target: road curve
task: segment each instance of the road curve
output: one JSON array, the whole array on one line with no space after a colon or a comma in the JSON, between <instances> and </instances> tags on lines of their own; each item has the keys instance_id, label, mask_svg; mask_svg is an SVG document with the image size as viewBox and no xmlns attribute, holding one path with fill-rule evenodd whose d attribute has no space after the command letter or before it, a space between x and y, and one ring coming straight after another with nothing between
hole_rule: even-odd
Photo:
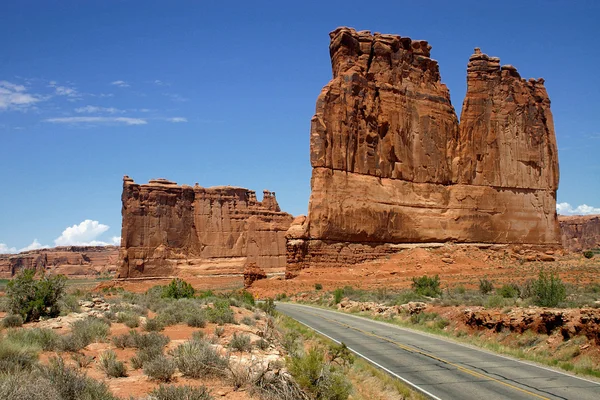
<instances>
[{"instance_id":1,"label":"road curve","mask_svg":"<svg viewBox=\"0 0 600 400\"><path fill-rule=\"evenodd\" d=\"M507 399L558 399L595 400L600 399L600 384L592 381L489 352L397 326L352 315L297 304L277 303L277 310L337 342L344 342L352 351L433 399L482 399L486 400Z\"/></svg>"}]
</instances>

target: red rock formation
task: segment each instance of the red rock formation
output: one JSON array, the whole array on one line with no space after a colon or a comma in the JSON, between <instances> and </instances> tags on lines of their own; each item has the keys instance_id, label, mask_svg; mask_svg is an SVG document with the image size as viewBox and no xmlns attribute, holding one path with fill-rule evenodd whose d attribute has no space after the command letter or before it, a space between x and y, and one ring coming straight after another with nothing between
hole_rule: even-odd
<instances>
[{"instance_id":1,"label":"red rock formation","mask_svg":"<svg viewBox=\"0 0 600 400\"><path fill-rule=\"evenodd\" d=\"M394 244L435 242L512 243L543 245L557 245L559 236L555 210L555 194L558 181L558 161L549 101L541 80L523 81L513 67L500 68L498 59L489 57L476 50L468 65L468 89L460 128L447 88L441 81L437 61L430 59L430 46L425 42L393 35L372 34L347 28L338 28L330 34L333 78L324 88L318 98L310 136L312 176L308 219L301 225L295 224L288 234L288 276L310 263L341 266L370 259L395 251Z\"/></svg>"},{"instance_id":2,"label":"red rock formation","mask_svg":"<svg viewBox=\"0 0 600 400\"><path fill-rule=\"evenodd\" d=\"M8 254L0 255L0 278L9 278L22 269L35 269L41 272L47 272L55 274L62 274L73 277L96 276L103 273L115 272L117 267L119 250L117 246L65 246L53 248L27 251L17 254Z\"/></svg>"},{"instance_id":3,"label":"red rock formation","mask_svg":"<svg viewBox=\"0 0 600 400\"><path fill-rule=\"evenodd\" d=\"M244 287L249 288L252 284L254 282L258 280L265 279L267 278L267 275L263 269L258 267L255 263L251 263L246 266L243 273L244 277Z\"/></svg>"},{"instance_id":4,"label":"red rock formation","mask_svg":"<svg viewBox=\"0 0 600 400\"><path fill-rule=\"evenodd\" d=\"M285 233L293 219L291 215L280 211L274 192L264 191L263 202L256 201L256 193L247 189L227 186L206 188L198 186L179 186L175 183L163 179L151 180L148 184L140 185L127 176L123 180L121 264L119 278L166 276L182 272L194 274L242 274L244 265L252 261L269 273L283 272L285 265Z\"/></svg>"},{"instance_id":5,"label":"red rock formation","mask_svg":"<svg viewBox=\"0 0 600 400\"><path fill-rule=\"evenodd\" d=\"M600 248L600 215L572 216L564 216L560 215L558 218L560 224L562 243L565 248L570 251L577 252L596 248Z\"/></svg>"}]
</instances>

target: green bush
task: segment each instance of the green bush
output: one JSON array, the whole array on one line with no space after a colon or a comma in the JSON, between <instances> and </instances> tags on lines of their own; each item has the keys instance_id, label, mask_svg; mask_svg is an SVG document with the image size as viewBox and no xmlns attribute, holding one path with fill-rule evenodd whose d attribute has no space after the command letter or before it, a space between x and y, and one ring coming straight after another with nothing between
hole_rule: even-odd
<instances>
[{"instance_id":1,"label":"green bush","mask_svg":"<svg viewBox=\"0 0 600 400\"><path fill-rule=\"evenodd\" d=\"M489 296L485 301L483 305L487 308L496 308L503 307L505 304L505 298L497 294Z\"/></svg>"},{"instance_id":2,"label":"green bush","mask_svg":"<svg viewBox=\"0 0 600 400\"><path fill-rule=\"evenodd\" d=\"M22 326L24 321L21 315L15 314L11 314L2 319L2 326L6 328L15 327L20 327Z\"/></svg>"},{"instance_id":3,"label":"green bush","mask_svg":"<svg viewBox=\"0 0 600 400\"><path fill-rule=\"evenodd\" d=\"M323 288L322 284L318 283L316 283L315 286L315 290L319 291L323 289Z\"/></svg>"},{"instance_id":4,"label":"green bush","mask_svg":"<svg viewBox=\"0 0 600 400\"><path fill-rule=\"evenodd\" d=\"M207 310L207 317L210 322L220 325L227 323L233 323L235 322L233 310L231 309L228 301L223 299L219 299L214 302L213 307L209 307Z\"/></svg>"},{"instance_id":5,"label":"green bush","mask_svg":"<svg viewBox=\"0 0 600 400\"><path fill-rule=\"evenodd\" d=\"M210 393L210 391L204 386L190 387L192 386L168 386L162 385L150 393L149 399L154 400L212 400L215 398Z\"/></svg>"},{"instance_id":6,"label":"green bush","mask_svg":"<svg viewBox=\"0 0 600 400\"><path fill-rule=\"evenodd\" d=\"M27 345L36 346L45 351L52 351L56 349L60 341L60 336L52 330L44 328L34 328L30 329L21 329L9 331L6 336L6 340L21 344L27 346Z\"/></svg>"},{"instance_id":7,"label":"green bush","mask_svg":"<svg viewBox=\"0 0 600 400\"><path fill-rule=\"evenodd\" d=\"M191 327L202 328L206 326L206 318L207 320L206 312L203 311L205 310L198 310L198 312L194 314L189 316L186 321L187 325Z\"/></svg>"},{"instance_id":8,"label":"green bush","mask_svg":"<svg viewBox=\"0 0 600 400\"><path fill-rule=\"evenodd\" d=\"M270 345L268 341L263 338L261 338L256 342L256 346L261 350L263 350L263 351L268 349Z\"/></svg>"},{"instance_id":9,"label":"green bush","mask_svg":"<svg viewBox=\"0 0 600 400\"><path fill-rule=\"evenodd\" d=\"M171 381L172 377L175 372L176 368L174 361L170 358L163 355L161 355L154 358L143 364L143 368L144 374L151 378L151 379L163 382L167 382Z\"/></svg>"},{"instance_id":10,"label":"green bush","mask_svg":"<svg viewBox=\"0 0 600 400\"><path fill-rule=\"evenodd\" d=\"M556 307L558 304L566 299L566 288L560 278L552 273L548 276L542 268L539 273L538 279L533 282L534 299L534 303L539 306L546 307Z\"/></svg>"},{"instance_id":11,"label":"green bush","mask_svg":"<svg viewBox=\"0 0 600 400\"><path fill-rule=\"evenodd\" d=\"M418 294L423 296L432 297L436 297L440 296L442 292L440 286L440 280L438 274L433 277L429 277L426 275L419 277L413 277L411 286L414 291Z\"/></svg>"},{"instance_id":12,"label":"green bush","mask_svg":"<svg viewBox=\"0 0 600 400\"><path fill-rule=\"evenodd\" d=\"M253 326L256 325L256 321L252 318L248 316L246 316L242 318L241 323L249 326Z\"/></svg>"},{"instance_id":13,"label":"green bush","mask_svg":"<svg viewBox=\"0 0 600 400\"><path fill-rule=\"evenodd\" d=\"M335 304L339 304L341 301L344 295L344 290L340 288L338 288L334 290L333 294L334 298L334 302Z\"/></svg>"},{"instance_id":14,"label":"green bush","mask_svg":"<svg viewBox=\"0 0 600 400\"><path fill-rule=\"evenodd\" d=\"M276 312L276 306L273 298L267 298L266 300L260 303L259 303L258 307L262 310L267 314L273 316L274 316Z\"/></svg>"},{"instance_id":15,"label":"green bush","mask_svg":"<svg viewBox=\"0 0 600 400\"><path fill-rule=\"evenodd\" d=\"M128 311L124 311L122 312L118 312L117 315L117 322L125 324L127 327L131 328L135 328L139 326L139 315L136 313Z\"/></svg>"},{"instance_id":16,"label":"green bush","mask_svg":"<svg viewBox=\"0 0 600 400\"><path fill-rule=\"evenodd\" d=\"M99 368L109 377L115 377L115 378L127 376L126 372L126 368L123 362L118 360L115 352L111 350L107 350L99 356Z\"/></svg>"},{"instance_id":17,"label":"green bush","mask_svg":"<svg viewBox=\"0 0 600 400\"><path fill-rule=\"evenodd\" d=\"M237 335L237 333L234 333L229 343L229 347L235 350L242 352L246 351L248 352L252 350L251 340L248 335L244 334Z\"/></svg>"},{"instance_id":18,"label":"green bush","mask_svg":"<svg viewBox=\"0 0 600 400\"><path fill-rule=\"evenodd\" d=\"M112 395L105 384L87 377L84 373L70 367L66 366L62 358L51 358L48 366L39 368L39 374L41 378L51 382L52 386L59 392L61 400L78 400L82 399L91 400L118 400L118 398Z\"/></svg>"},{"instance_id":19,"label":"green bush","mask_svg":"<svg viewBox=\"0 0 600 400\"><path fill-rule=\"evenodd\" d=\"M193 298L195 293L195 289L190 284L179 278L175 278L170 282L168 286L164 287L162 294L162 298L172 298L176 299L185 298Z\"/></svg>"},{"instance_id":20,"label":"green bush","mask_svg":"<svg viewBox=\"0 0 600 400\"><path fill-rule=\"evenodd\" d=\"M481 279L480 277L479 282L479 290L481 294L486 295L490 293L494 290L494 287L493 282L485 278Z\"/></svg>"},{"instance_id":21,"label":"green bush","mask_svg":"<svg viewBox=\"0 0 600 400\"><path fill-rule=\"evenodd\" d=\"M586 251L584 251L583 254L585 258L590 259L594 257L594 252L590 250Z\"/></svg>"},{"instance_id":22,"label":"green bush","mask_svg":"<svg viewBox=\"0 0 600 400\"><path fill-rule=\"evenodd\" d=\"M520 293L520 288L514 283L508 283L510 284L505 284L496 290L496 293L504 298L514 298L519 297Z\"/></svg>"},{"instance_id":23,"label":"green bush","mask_svg":"<svg viewBox=\"0 0 600 400\"><path fill-rule=\"evenodd\" d=\"M144 324L144 329L148 332L158 332L163 330L164 326L161 320L157 318L152 318L154 319L146 319L145 326Z\"/></svg>"},{"instance_id":24,"label":"green bush","mask_svg":"<svg viewBox=\"0 0 600 400\"><path fill-rule=\"evenodd\" d=\"M145 334L140 334L132 329L129 334L131 338L134 347L139 349L143 349L155 347L162 348L167 345L170 341L169 337L162 334L156 332L152 332Z\"/></svg>"},{"instance_id":25,"label":"green bush","mask_svg":"<svg viewBox=\"0 0 600 400\"><path fill-rule=\"evenodd\" d=\"M40 317L54 317L60 314L59 302L65 293L66 278L62 275L58 275L50 277L44 276L40 280L35 280L35 270L31 269L26 269L21 272L7 284L6 294L9 299L9 307L11 312L22 316L25 322L39 320Z\"/></svg>"},{"instance_id":26,"label":"green bush","mask_svg":"<svg viewBox=\"0 0 600 400\"><path fill-rule=\"evenodd\" d=\"M16 342L6 339L2 339L0 342L0 373L13 373L20 370L29 369L37 363L39 347L33 345Z\"/></svg>"},{"instance_id":27,"label":"green bush","mask_svg":"<svg viewBox=\"0 0 600 400\"><path fill-rule=\"evenodd\" d=\"M224 376L229 363L227 359L221 356L211 345L204 341L199 341L195 340L183 343L176 348L173 352L173 356L175 360L178 369L183 375L192 378L200 378L206 376Z\"/></svg>"},{"instance_id":28,"label":"green bush","mask_svg":"<svg viewBox=\"0 0 600 400\"><path fill-rule=\"evenodd\" d=\"M341 370L336 369L325 361L325 352L318 347L314 347L309 350L307 354L300 357L291 357L288 361L288 369L299 385L312 394L316 399L339 400L343 400L348 399L352 386Z\"/></svg>"},{"instance_id":29,"label":"green bush","mask_svg":"<svg viewBox=\"0 0 600 400\"><path fill-rule=\"evenodd\" d=\"M0 398L4 400L62 400L60 394L49 380L40 377L37 371L21 371L23 370L8 374L0 374Z\"/></svg>"}]
</instances>

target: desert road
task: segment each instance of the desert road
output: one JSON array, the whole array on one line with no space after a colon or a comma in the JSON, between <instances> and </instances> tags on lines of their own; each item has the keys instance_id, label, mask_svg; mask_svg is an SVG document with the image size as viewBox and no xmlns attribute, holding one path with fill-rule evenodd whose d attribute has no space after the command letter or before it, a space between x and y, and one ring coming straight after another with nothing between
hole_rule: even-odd
<instances>
[{"instance_id":1,"label":"desert road","mask_svg":"<svg viewBox=\"0 0 600 400\"><path fill-rule=\"evenodd\" d=\"M475 399L479 400L514 399L600 399L600 384L592 381L470 347L444 339L402 328L393 325L356 316L297 304L277 303L276 309L337 342L344 342L353 352L393 375L432 399Z\"/></svg>"}]
</instances>

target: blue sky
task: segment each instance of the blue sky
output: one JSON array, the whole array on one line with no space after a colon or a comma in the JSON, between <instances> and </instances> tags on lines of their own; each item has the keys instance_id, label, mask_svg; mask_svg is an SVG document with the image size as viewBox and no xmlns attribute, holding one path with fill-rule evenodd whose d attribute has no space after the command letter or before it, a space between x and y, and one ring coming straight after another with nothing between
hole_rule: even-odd
<instances>
[{"instance_id":1,"label":"blue sky","mask_svg":"<svg viewBox=\"0 0 600 400\"><path fill-rule=\"evenodd\" d=\"M551 100L558 140L561 177L558 199L562 212L600 213L600 78L597 71L600 60L600 3L596 1L378 1L140 1L22 0L0 4L0 37L2 52L0 64L0 253L60 244L109 243L120 236L120 193L124 173L141 183L160 176L185 184L244 186L259 192L266 188L276 191L281 208L295 215L306 213L310 189L309 125L319 91L332 78L328 50L329 32L340 25L428 40L459 114L466 88L466 65L474 47L517 67L523 77L544 77Z\"/></svg>"}]
</instances>

